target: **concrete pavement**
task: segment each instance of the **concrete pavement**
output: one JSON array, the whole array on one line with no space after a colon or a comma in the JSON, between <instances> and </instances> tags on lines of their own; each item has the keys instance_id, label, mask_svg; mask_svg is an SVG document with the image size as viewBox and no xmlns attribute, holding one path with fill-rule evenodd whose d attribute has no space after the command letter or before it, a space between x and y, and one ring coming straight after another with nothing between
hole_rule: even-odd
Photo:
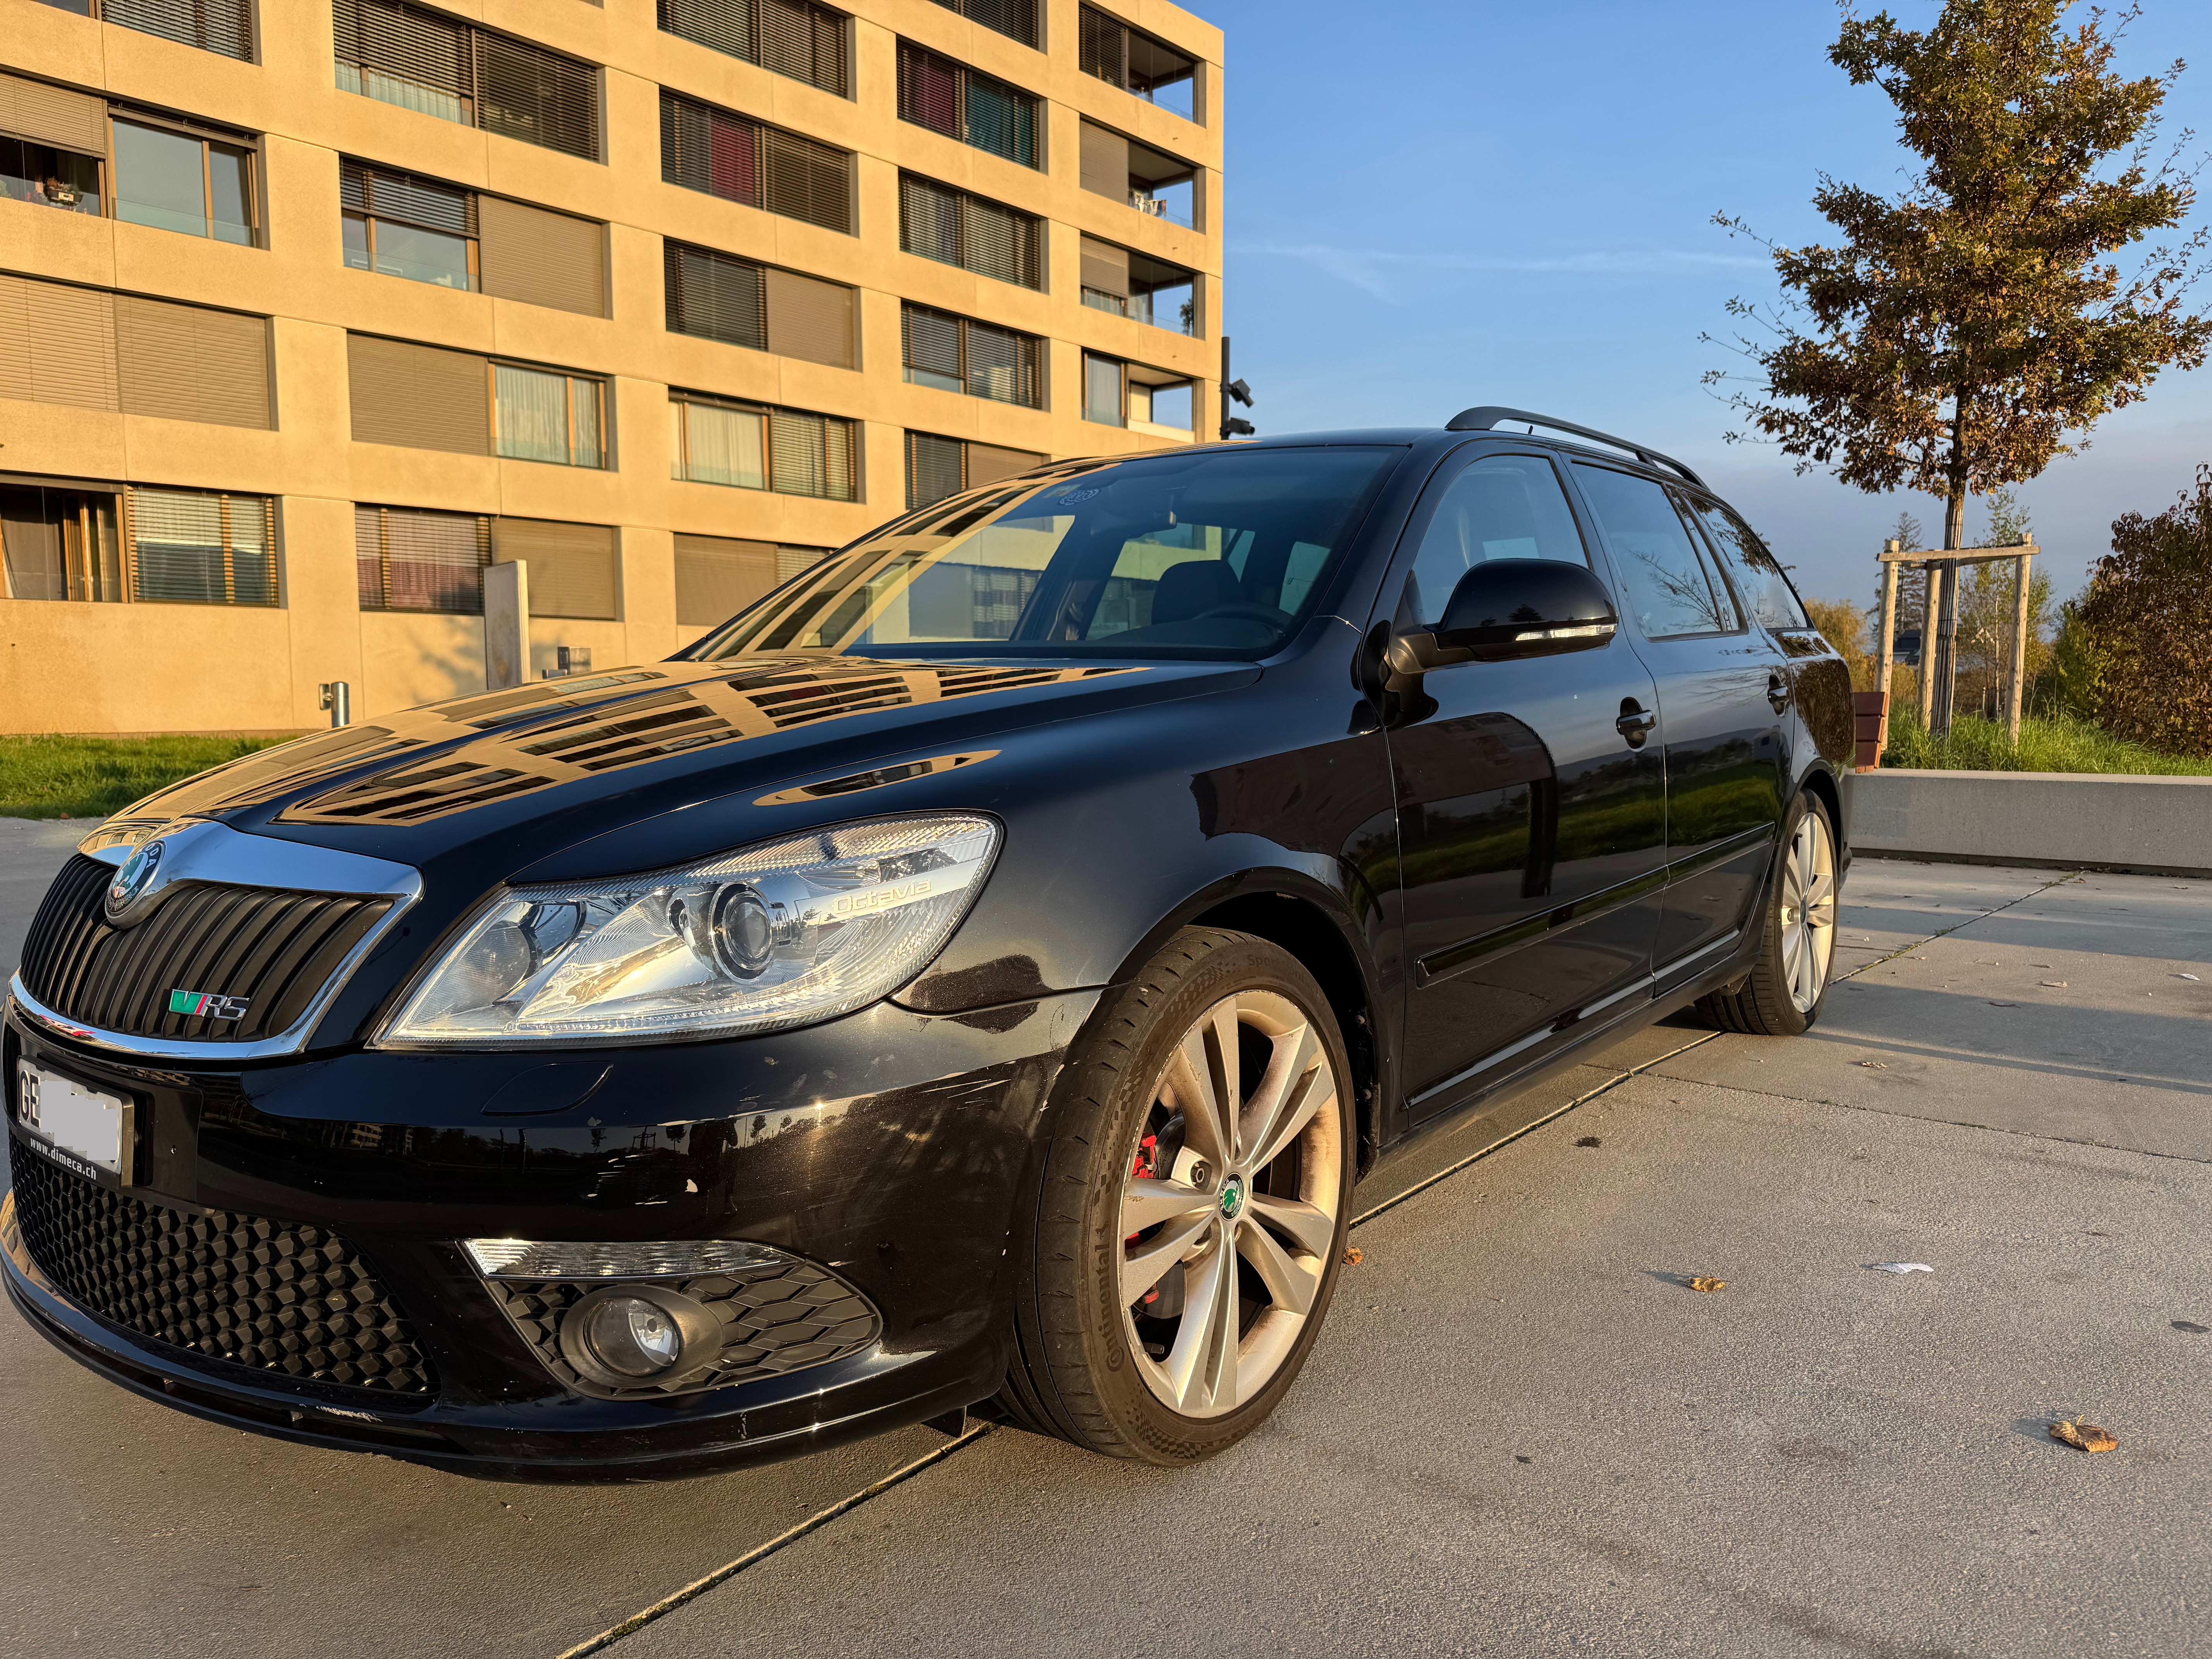
<instances>
[{"instance_id":1,"label":"concrete pavement","mask_svg":"<svg viewBox=\"0 0 2212 1659\"><path fill-rule=\"evenodd\" d=\"M1114 1464L1008 1430L988 1432L879 1496L853 1497L945 1441L919 1429L814 1459L667 1486L612 1490L499 1486L268 1441L188 1419L99 1383L0 1313L0 1538L14 1594L0 1600L0 1653L552 1655L590 1639L830 1506L849 1508L606 1648L622 1659L726 1655L1353 1652L1845 1655L2188 1653L2200 1647L2212 1436L2212 1279L2201 1237L2212 1199L2212 883L1867 861L1845 892L1845 982L1808 1038L1778 1042L1656 1027L1546 1087L1564 1115L1484 1158L1480 1136L1447 1130L1391 1158L1359 1190L1361 1249L1301 1383L1267 1426L1229 1455L1176 1474ZM0 960L11 959L38 884L15 872L64 848L15 849L0 825ZM2119 1435L2120 1449L2092 1458L2051 1443L2044 1422L2081 1412ZM1936 1270L1894 1278L1867 1265L1899 1259ZM1682 1286L1696 1273L1729 1281L1710 1297Z\"/></svg>"}]
</instances>

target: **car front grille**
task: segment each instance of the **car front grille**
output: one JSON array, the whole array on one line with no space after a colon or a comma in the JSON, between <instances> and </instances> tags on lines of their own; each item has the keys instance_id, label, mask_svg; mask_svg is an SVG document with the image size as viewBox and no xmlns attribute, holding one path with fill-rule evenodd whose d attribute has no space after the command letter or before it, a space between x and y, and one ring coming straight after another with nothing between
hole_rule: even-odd
<instances>
[{"instance_id":1,"label":"car front grille","mask_svg":"<svg viewBox=\"0 0 2212 1659\"><path fill-rule=\"evenodd\" d=\"M654 1280L704 1304L725 1324L724 1345L713 1370L684 1383L682 1392L726 1386L795 1371L851 1356L872 1346L881 1336L881 1317L866 1296L829 1270L794 1257L727 1273ZM649 1384L611 1389L580 1377L562 1356L557 1334L563 1314L591 1291L622 1281L607 1279L514 1280L493 1279L484 1282L551 1372L573 1390L605 1398L658 1398L669 1392Z\"/></svg>"},{"instance_id":2,"label":"car front grille","mask_svg":"<svg viewBox=\"0 0 2212 1659\"><path fill-rule=\"evenodd\" d=\"M179 884L139 925L123 930L108 925L102 905L112 870L100 860L76 854L64 866L43 901L25 941L21 971L25 987L40 1003L68 1018L122 1035L211 1042L257 1042L282 1035L302 1017L340 965L392 906L390 898L331 896L205 883ZM235 999L246 1006L240 1018L172 1012L173 992Z\"/></svg>"},{"instance_id":3,"label":"car front grille","mask_svg":"<svg viewBox=\"0 0 2212 1659\"><path fill-rule=\"evenodd\" d=\"M391 1394L422 1395L433 1387L430 1370L398 1309L345 1242L323 1229L222 1212L181 1212L97 1184L59 1168L18 1142L12 1160L18 1221L30 1255L53 1285L93 1311L147 1338L208 1356L301 1379Z\"/></svg>"}]
</instances>

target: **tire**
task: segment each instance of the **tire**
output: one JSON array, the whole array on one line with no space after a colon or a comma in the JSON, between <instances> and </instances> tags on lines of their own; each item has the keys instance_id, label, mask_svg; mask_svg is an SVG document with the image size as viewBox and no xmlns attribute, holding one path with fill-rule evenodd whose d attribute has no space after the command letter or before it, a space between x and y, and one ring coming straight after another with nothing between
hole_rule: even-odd
<instances>
[{"instance_id":1,"label":"tire","mask_svg":"<svg viewBox=\"0 0 2212 1659\"><path fill-rule=\"evenodd\" d=\"M1017 1223L1015 1349L998 1406L1013 1423L1109 1455L1175 1467L1222 1452L1261 1425L1289 1389L1316 1338L1337 1282L1347 1231L1356 1146L1347 1056L1331 1006L1310 973L1282 948L1250 935L1216 928L1183 928L1112 1000L1070 1055L1056 1091L1032 1202ZM1233 1092L1244 1106L1228 1129L1212 1102ZM1237 1054L1234 1080L1222 1062L1229 1046ZM1237 1316L1236 1345L1224 1340L1231 1312Z\"/></svg>"},{"instance_id":2,"label":"tire","mask_svg":"<svg viewBox=\"0 0 2212 1659\"><path fill-rule=\"evenodd\" d=\"M1761 1036L1799 1036L1817 1022L1832 980L1832 956L1839 886L1838 846L1826 804L1809 791L1798 793L1784 818L1782 847L1765 901L1760 953L1747 977L1737 986L1706 994L1696 1006L1721 1030ZM1809 872L1814 878L1812 902L1801 902Z\"/></svg>"}]
</instances>

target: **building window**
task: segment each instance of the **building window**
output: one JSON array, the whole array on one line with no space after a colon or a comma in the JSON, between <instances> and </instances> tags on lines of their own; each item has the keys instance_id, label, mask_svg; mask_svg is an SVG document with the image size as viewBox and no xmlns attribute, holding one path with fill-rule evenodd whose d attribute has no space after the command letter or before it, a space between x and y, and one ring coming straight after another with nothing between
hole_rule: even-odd
<instances>
[{"instance_id":1,"label":"building window","mask_svg":"<svg viewBox=\"0 0 2212 1659\"><path fill-rule=\"evenodd\" d=\"M848 287L710 250L665 242L664 271L667 329L673 331L844 368L856 368L854 291Z\"/></svg>"},{"instance_id":2,"label":"building window","mask_svg":"<svg viewBox=\"0 0 2212 1659\"><path fill-rule=\"evenodd\" d=\"M333 0L337 85L343 90L595 161L601 159L599 71L597 66L509 35L489 31L398 0Z\"/></svg>"},{"instance_id":3,"label":"building window","mask_svg":"<svg viewBox=\"0 0 2212 1659\"><path fill-rule=\"evenodd\" d=\"M1084 417L1089 421L1120 427L1127 424L1123 375L1125 365L1117 360L1087 351L1084 356L1085 389Z\"/></svg>"},{"instance_id":4,"label":"building window","mask_svg":"<svg viewBox=\"0 0 2212 1659\"><path fill-rule=\"evenodd\" d=\"M805 82L841 97L849 96L849 18L806 0L658 0L659 27L663 31Z\"/></svg>"},{"instance_id":5,"label":"building window","mask_svg":"<svg viewBox=\"0 0 2212 1659\"><path fill-rule=\"evenodd\" d=\"M909 174L901 174L901 246L904 251L1000 280L1039 290L1045 289L1043 222L1037 217L961 191Z\"/></svg>"},{"instance_id":6,"label":"building window","mask_svg":"<svg viewBox=\"0 0 2212 1659\"><path fill-rule=\"evenodd\" d=\"M470 615L482 614L482 572L492 559L490 520L485 516L432 512L391 507L358 506L355 509L359 603L363 611L392 611Z\"/></svg>"},{"instance_id":7,"label":"building window","mask_svg":"<svg viewBox=\"0 0 2212 1659\"><path fill-rule=\"evenodd\" d=\"M1186 335L1200 334L1196 304L1196 274L1189 270L1084 234L1080 239L1082 302L1087 306Z\"/></svg>"},{"instance_id":8,"label":"building window","mask_svg":"<svg viewBox=\"0 0 2212 1659\"><path fill-rule=\"evenodd\" d=\"M477 287L477 215L474 193L408 174L347 161L341 164L341 196L344 263L349 266L465 291Z\"/></svg>"},{"instance_id":9,"label":"building window","mask_svg":"<svg viewBox=\"0 0 2212 1659\"><path fill-rule=\"evenodd\" d=\"M854 423L837 417L688 393L673 393L674 434L673 477L684 480L848 501L859 500Z\"/></svg>"},{"instance_id":10,"label":"building window","mask_svg":"<svg viewBox=\"0 0 2212 1659\"><path fill-rule=\"evenodd\" d=\"M1190 228L1198 226L1197 169L1194 165L1085 119L1079 124L1079 182L1083 189L1123 203L1139 212Z\"/></svg>"},{"instance_id":11,"label":"building window","mask_svg":"<svg viewBox=\"0 0 2212 1659\"><path fill-rule=\"evenodd\" d=\"M898 46L898 111L902 118L1024 166L1038 167L1038 100L1030 94L921 47L902 41Z\"/></svg>"},{"instance_id":12,"label":"building window","mask_svg":"<svg viewBox=\"0 0 2212 1659\"><path fill-rule=\"evenodd\" d=\"M131 488L125 495L125 544L131 598L134 601L273 606L277 604L273 499L259 495Z\"/></svg>"},{"instance_id":13,"label":"building window","mask_svg":"<svg viewBox=\"0 0 2212 1659\"><path fill-rule=\"evenodd\" d=\"M246 62L253 62L252 15L250 0L46 0L60 9Z\"/></svg>"},{"instance_id":14,"label":"building window","mask_svg":"<svg viewBox=\"0 0 2212 1659\"><path fill-rule=\"evenodd\" d=\"M1195 120L1196 62L1191 57L1088 5L1083 5L1079 16L1079 66L1080 70L1188 118Z\"/></svg>"},{"instance_id":15,"label":"building window","mask_svg":"<svg viewBox=\"0 0 2212 1659\"><path fill-rule=\"evenodd\" d=\"M0 397L169 419L267 428L272 425L268 321L266 318L137 295L0 274Z\"/></svg>"},{"instance_id":16,"label":"building window","mask_svg":"<svg viewBox=\"0 0 2212 1659\"><path fill-rule=\"evenodd\" d=\"M1043 465L1048 458L1042 454L911 431L906 434L906 505L909 511L926 507L968 489L982 486Z\"/></svg>"},{"instance_id":17,"label":"building window","mask_svg":"<svg viewBox=\"0 0 2212 1659\"><path fill-rule=\"evenodd\" d=\"M830 550L678 533L674 538L676 607L679 626L717 626L826 556Z\"/></svg>"},{"instance_id":18,"label":"building window","mask_svg":"<svg viewBox=\"0 0 2212 1659\"><path fill-rule=\"evenodd\" d=\"M903 378L910 383L1042 409L1041 341L1036 337L910 303L902 308Z\"/></svg>"},{"instance_id":19,"label":"building window","mask_svg":"<svg viewBox=\"0 0 2212 1659\"><path fill-rule=\"evenodd\" d=\"M1037 0L935 0L937 3L963 16L969 21L1033 48L1040 47Z\"/></svg>"},{"instance_id":20,"label":"building window","mask_svg":"<svg viewBox=\"0 0 2212 1659\"><path fill-rule=\"evenodd\" d=\"M33 487L0 487L0 572L4 572L4 597L15 599L121 603L127 595L114 493Z\"/></svg>"},{"instance_id":21,"label":"building window","mask_svg":"<svg viewBox=\"0 0 2212 1659\"><path fill-rule=\"evenodd\" d=\"M603 383L597 379L501 362L493 365L496 452L501 457L594 468L607 465L603 434Z\"/></svg>"},{"instance_id":22,"label":"building window","mask_svg":"<svg viewBox=\"0 0 2212 1659\"><path fill-rule=\"evenodd\" d=\"M849 234L854 233L853 158L848 152L663 90L660 101L662 176L665 181Z\"/></svg>"},{"instance_id":23,"label":"building window","mask_svg":"<svg viewBox=\"0 0 2212 1659\"><path fill-rule=\"evenodd\" d=\"M243 143L224 143L187 131L118 115L112 123L114 216L121 221L247 246L255 245L252 150Z\"/></svg>"}]
</instances>

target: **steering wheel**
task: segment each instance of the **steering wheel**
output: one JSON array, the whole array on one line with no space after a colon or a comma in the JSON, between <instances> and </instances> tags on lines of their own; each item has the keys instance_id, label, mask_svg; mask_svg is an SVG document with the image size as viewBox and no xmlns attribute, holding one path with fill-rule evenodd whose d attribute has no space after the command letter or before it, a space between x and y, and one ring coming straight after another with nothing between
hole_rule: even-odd
<instances>
[{"instance_id":1,"label":"steering wheel","mask_svg":"<svg viewBox=\"0 0 2212 1659\"><path fill-rule=\"evenodd\" d=\"M1216 619L1248 619L1270 625L1279 625L1289 619L1288 614L1273 606L1257 602L1240 601L1213 607L1199 613L1189 620L1197 621Z\"/></svg>"}]
</instances>

